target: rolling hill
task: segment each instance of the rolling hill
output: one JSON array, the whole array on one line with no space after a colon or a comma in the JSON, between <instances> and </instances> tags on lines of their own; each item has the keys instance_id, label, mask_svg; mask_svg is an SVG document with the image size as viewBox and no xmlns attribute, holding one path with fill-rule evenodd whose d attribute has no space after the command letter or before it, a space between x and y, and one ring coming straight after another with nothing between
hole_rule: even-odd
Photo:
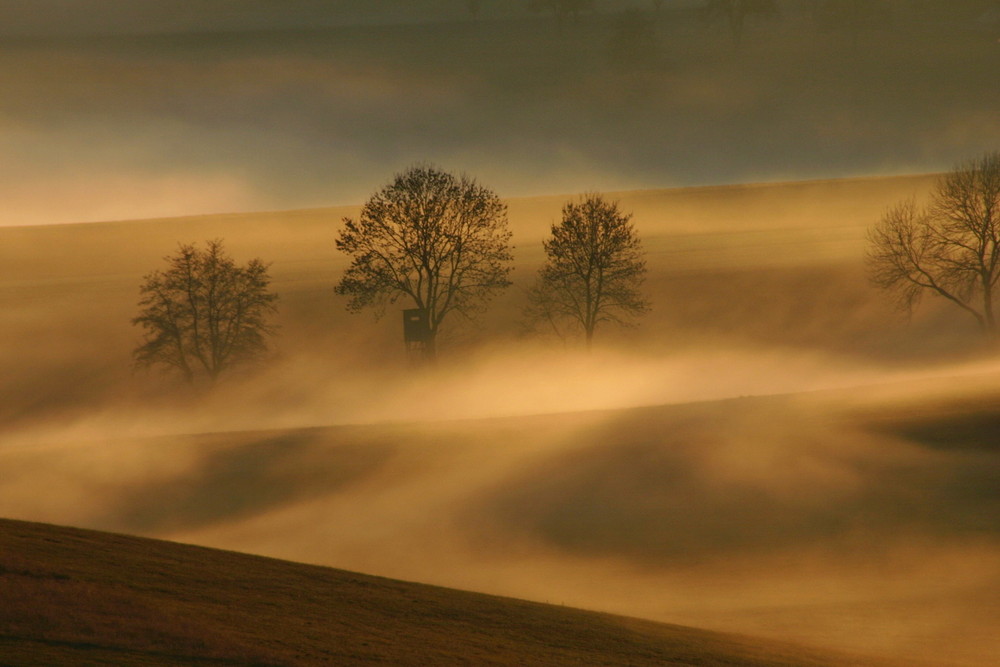
<instances>
[{"instance_id":1,"label":"rolling hill","mask_svg":"<svg viewBox=\"0 0 1000 667\"><path fill-rule=\"evenodd\" d=\"M5 370L0 387L9 398L0 406L0 419L8 423L63 411L97 412L110 401L142 393L142 379L129 372L129 353L139 334L128 322L135 316L139 283L181 244L221 237L239 262L257 256L270 263L280 310L279 364L295 378L271 377L269 383L293 382L286 390L312 397L330 390L330 378L346 378L342 386L363 385L372 374L371 358L404 365L396 324L348 314L332 290L347 263L333 245L342 217L356 215L357 207L332 208L30 227L0 227L0 363ZM607 331L611 343L660 356L690 349L797 348L850 357L845 363L881 363L955 355L955 328L961 336L968 327L931 307L907 329L865 281L862 264L865 230L893 201L926 193L932 176L913 176L608 193L633 215L649 256L649 290L654 306L638 331ZM516 263L513 288L497 300L476 327L467 327L446 343L460 348L498 342L524 347L518 337L523 295L541 261L541 241L570 195L509 199ZM361 417L341 412L327 400L321 424L351 421ZM352 391L337 397L336 405L352 403Z\"/></svg>"},{"instance_id":2,"label":"rolling hill","mask_svg":"<svg viewBox=\"0 0 1000 667\"><path fill-rule=\"evenodd\" d=\"M410 583L342 571L153 540L0 519L0 662L6 665L71 664L76 665L350 665L373 664L416 665L695 665L802 666L886 664L768 641Z\"/></svg>"},{"instance_id":3,"label":"rolling hill","mask_svg":"<svg viewBox=\"0 0 1000 667\"><path fill-rule=\"evenodd\" d=\"M472 663L631 664L845 664L857 660L827 650L950 666L993 665L1000 650L1000 360L968 316L931 297L907 321L869 281L866 232L897 201L926 201L937 172L1000 145L999 86L1000 50L988 33L971 29L990 1L913 2L864 26L810 2L782 2L782 15L748 23L739 49L723 22L707 23L693 1L601 0L600 9L566 21L508 0L285 0L146 0L38 0L0 8L0 202L0 518L0 663L187 664ZM511 287L474 321L446 323L438 366L418 369L402 345L396 301L382 319L350 314L334 290L347 261L334 245L339 226L394 173L416 162L468 173L507 198L515 263ZM238 263L257 257L268 265L279 300L273 355L209 388L131 368L139 284L179 245L220 238ZM644 287L652 308L635 328L604 328L590 353L557 336L526 336L523 306L543 258L542 242L563 205L583 190L600 190L633 216L650 269Z\"/></svg>"},{"instance_id":4,"label":"rolling hill","mask_svg":"<svg viewBox=\"0 0 1000 667\"><path fill-rule=\"evenodd\" d=\"M987 665L996 654L1000 566L997 532L997 361L955 314L930 302L906 325L864 279L864 229L894 200L925 194L932 177L914 176L609 193L631 211L649 254L649 295L655 310L635 329L607 332L588 356L558 342L517 336L521 297L541 259L540 241L570 195L509 200L517 266L513 288L474 326L455 332L437 368L413 371L400 350L398 320L350 316L332 291L344 263L332 244L340 218L357 212L352 207L0 229L0 517L150 537L483 593L903 660L932 658L936 664ZM282 326L270 365L198 392L129 370L137 285L178 243L222 237L238 261L259 255L271 264ZM121 577L146 577L142 563L122 562ZM222 647L242 656L239 636Z\"/></svg>"},{"instance_id":5,"label":"rolling hill","mask_svg":"<svg viewBox=\"0 0 1000 667\"><path fill-rule=\"evenodd\" d=\"M513 597L908 660L931 656L938 665L985 665L994 650L1000 575L995 517L998 510L995 374L943 383L939 377L871 388L618 410L467 420L128 437L111 429L105 437L14 445L0 449L0 506L9 515L148 536ZM110 558L119 577L145 579L154 569L147 561L118 559L117 547L104 547L100 556L63 549L55 575ZM11 569L31 570L54 542L38 539ZM288 596L311 595L312 584L285 585ZM95 604L109 596L97 590Z\"/></svg>"}]
</instances>

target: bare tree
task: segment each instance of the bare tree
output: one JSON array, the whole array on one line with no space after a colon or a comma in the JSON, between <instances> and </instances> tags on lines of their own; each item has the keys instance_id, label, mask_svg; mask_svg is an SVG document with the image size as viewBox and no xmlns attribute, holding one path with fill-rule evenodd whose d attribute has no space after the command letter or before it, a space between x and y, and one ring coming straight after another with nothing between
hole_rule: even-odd
<instances>
[{"instance_id":1,"label":"bare tree","mask_svg":"<svg viewBox=\"0 0 1000 667\"><path fill-rule=\"evenodd\" d=\"M646 271L641 244L629 214L620 211L617 202L608 202L601 195L593 194L563 206L561 222L551 227L551 238L542 243L547 258L529 295L529 304L525 312L532 325L547 323L562 337L565 325L582 331L589 348L596 329L600 323L628 324L632 318L648 311L649 307L640 290Z\"/></svg>"},{"instance_id":2,"label":"bare tree","mask_svg":"<svg viewBox=\"0 0 1000 667\"><path fill-rule=\"evenodd\" d=\"M255 258L241 268L224 252L222 240L212 240L203 251L190 244L180 246L176 254L165 258L169 267L146 275L140 289L140 314L131 321L144 329L144 340L133 352L136 367L162 366L181 372L190 383L201 375L214 382L222 373L240 364L260 358L267 350L267 338L275 333L276 328L267 322L268 316L275 312L277 296L268 290L270 281L266 265Z\"/></svg>"},{"instance_id":3,"label":"bare tree","mask_svg":"<svg viewBox=\"0 0 1000 667\"><path fill-rule=\"evenodd\" d=\"M889 209L868 235L867 261L872 282L893 294L904 309L911 311L925 292L942 297L973 317L987 336L997 338L997 328L994 299L1000 275L1000 152L992 152L958 167L938 180L929 206L920 209L913 200L900 203Z\"/></svg>"},{"instance_id":4,"label":"bare tree","mask_svg":"<svg viewBox=\"0 0 1000 667\"><path fill-rule=\"evenodd\" d=\"M352 257L352 262L336 289L337 293L350 297L347 309L356 312L371 305L380 316L386 306L404 297L425 313L428 328L425 351L428 358L435 357L437 334L442 323L453 312L470 317L481 311L493 296L510 285L509 277L511 258L506 206L494 192L466 176L457 177L433 167L417 166L402 173L365 203L357 221L346 217L336 245L338 249Z\"/></svg>"},{"instance_id":5,"label":"bare tree","mask_svg":"<svg viewBox=\"0 0 1000 667\"><path fill-rule=\"evenodd\" d=\"M741 46L747 18L758 17L772 18L778 14L778 5L776 0L706 0L704 7L704 15L707 21L724 20L728 25L734 46Z\"/></svg>"}]
</instances>

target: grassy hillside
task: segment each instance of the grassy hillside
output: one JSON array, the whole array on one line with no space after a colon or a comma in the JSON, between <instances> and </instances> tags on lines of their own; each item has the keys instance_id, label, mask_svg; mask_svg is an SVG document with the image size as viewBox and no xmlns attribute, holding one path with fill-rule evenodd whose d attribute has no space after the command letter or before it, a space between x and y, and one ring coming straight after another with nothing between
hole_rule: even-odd
<instances>
[{"instance_id":1,"label":"grassy hillside","mask_svg":"<svg viewBox=\"0 0 1000 667\"><path fill-rule=\"evenodd\" d=\"M934 663L987 666L1000 651L1000 513L996 350L981 339L970 317L931 297L906 321L870 283L864 265L866 232L890 204L929 194L931 175L1000 145L997 43L971 25L991 1L901 3L891 22L855 31L816 19L813 2L782 2L782 16L749 23L737 49L725 25L639 0L596 3L647 9L627 16L605 10L563 23L508 0L484 0L478 21L456 0L344 2L255 0L236 18L231 0L181 18L164 3L58 1L61 11L11 10L0 51L0 353L0 516L125 533L718 631ZM593 664L608 645L637 662L686 653L688 664L718 659L744 665L759 644L616 620L548 621L534 604L496 613L461 595L295 566L292 580L256 559L197 552L198 574L167 546L19 525L6 534L45 533L1 550L5 613L48 602L29 625L43 634L26 651L46 662L165 660L164 652L230 662L380 658L418 662L500 654L519 664L547 658ZM446 322L436 368L414 369L403 348L396 302L383 319L348 314L334 290L346 263L333 244L341 221L397 171L417 161L471 174L509 200L516 262L512 286L475 322ZM179 244L221 237L238 262L258 256L269 264L280 307L273 357L210 388L130 368L138 286ZM601 330L589 355L572 341L523 335L525 295L543 258L542 241L566 201L592 188L606 192L632 214L647 253L650 311L635 328ZM761 181L757 185L641 189Z\"/></svg>"},{"instance_id":2,"label":"grassy hillside","mask_svg":"<svg viewBox=\"0 0 1000 667\"><path fill-rule=\"evenodd\" d=\"M1000 588L996 382L1000 366L967 322L931 299L907 324L865 280L864 231L895 200L926 195L932 176L912 176L612 193L631 212L648 251L650 313L636 329L603 332L590 355L557 340L518 337L523 294L541 260L541 240L569 195L509 200L517 259L514 286L476 325L454 330L435 369L412 370L402 354L398 318L350 315L332 290L345 263L332 244L345 208L0 229L0 516L154 537L462 589L902 659L933 656L938 663L984 665L997 653ZM275 355L265 367L199 391L129 369L138 284L177 244L221 236L239 261L257 255L270 262L281 311Z\"/></svg>"},{"instance_id":3,"label":"grassy hillside","mask_svg":"<svg viewBox=\"0 0 1000 667\"><path fill-rule=\"evenodd\" d=\"M877 663L773 642L396 581L342 571L158 541L0 519L0 660L6 665L68 664L79 665L345 665L368 664L421 665L705 665L810 666Z\"/></svg>"},{"instance_id":4,"label":"grassy hillside","mask_svg":"<svg viewBox=\"0 0 1000 667\"><path fill-rule=\"evenodd\" d=\"M152 536L458 588L911 660L933 655L937 664L985 665L996 650L1000 592L996 478L1000 468L996 439L996 375L944 383L940 380L803 396L734 399L694 404L501 419L365 425L145 437L106 425L34 442L10 442L0 450L0 509L5 515ZM122 560L122 577L150 577L147 565ZM951 432L969 416L971 430Z\"/></svg>"}]
</instances>

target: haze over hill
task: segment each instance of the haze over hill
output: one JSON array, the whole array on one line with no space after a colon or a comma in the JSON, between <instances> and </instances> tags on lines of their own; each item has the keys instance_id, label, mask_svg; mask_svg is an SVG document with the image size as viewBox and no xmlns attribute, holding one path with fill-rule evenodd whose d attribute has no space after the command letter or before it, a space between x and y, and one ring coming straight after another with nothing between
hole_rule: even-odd
<instances>
[{"instance_id":1,"label":"haze over hill","mask_svg":"<svg viewBox=\"0 0 1000 667\"><path fill-rule=\"evenodd\" d=\"M518 266L514 286L477 326L455 330L436 369L409 371L395 319L348 315L332 289L345 263L331 247L338 219L355 208L0 229L3 376L0 515L156 536L438 584L897 657L932 657L944 664L987 664L995 653L1000 550L997 539L996 358L978 344L974 327L932 301L907 325L866 282L862 262L865 229L889 200L926 195L931 176L618 193L649 249L651 314L636 330L604 331L590 356L558 341L524 339L517 333L524 288L541 261L540 241L566 196L510 200ZM224 236L237 259L260 255L270 260L281 307L278 353L268 366L201 392L128 369L137 284L178 241Z\"/></svg>"},{"instance_id":2,"label":"haze over hill","mask_svg":"<svg viewBox=\"0 0 1000 667\"><path fill-rule=\"evenodd\" d=\"M613 407L812 389L877 379L893 368L975 360L975 339L972 322L962 322L933 302L908 325L866 284L862 263L865 229L889 201L925 193L929 177L621 193L622 207L633 212L650 258L649 288L654 307L637 331L607 329L598 341L601 352L581 366L574 354L553 358L549 344L520 338L524 292L541 260L541 239L567 196L511 200L516 259L515 283L475 325L455 322L444 343L453 349L444 358L438 391L427 392L407 374L389 382L406 364L395 319L348 315L332 289L347 263L332 245L339 219L357 210L345 208L71 226L0 229L0 288L8 305L3 314L6 401L2 408L7 418L31 421L66 414L102 412L105 405L156 390L160 378L131 374L128 356L138 335L131 325L140 279L180 243L222 237L237 258L260 256L270 263L280 299L279 359L262 385L286 391L280 425L476 416ZM585 376L591 364L608 367L607 382L595 383L592 393L571 378ZM274 410L263 410L255 427L271 427ZM274 402L275 398L253 389L254 401ZM387 368L371 367L374 358L386 360ZM511 392L511 375L523 385ZM209 420L221 427L218 413Z\"/></svg>"},{"instance_id":3,"label":"haze over hill","mask_svg":"<svg viewBox=\"0 0 1000 667\"><path fill-rule=\"evenodd\" d=\"M477 19L457 0L358 2L264 1L14 3L0 2L0 395L0 516L121 531L665 621L947 664L987 665L1000 651L1000 525L996 354L966 315L930 298L906 321L869 282L864 263L867 229L896 201L926 202L935 173L1000 146L1000 47L981 17L988 2L890 3L893 19L849 27L814 13L817 3L786 0L778 18L748 22L739 47L724 22L709 23L679 3L626 15L610 0L573 20L484 1ZM514 259L513 283L478 320L448 322L437 367L413 370L400 339L398 301L382 320L349 314L334 289L348 262L334 247L340 222L397 172L417 163L468 173L508 202ZM139 285L179 244L221 238L238 263L257 256L269 264L279 308L273 356L209 388L130 368ZM634 329L601 329L589 355L571 340L523 335L524 296L543 261L542 243L569 198L601 191L632 215L647 255L649 312Z\"/></svg>"},{"instance_id":4,"label":"haze over hill","mask_svg":"<svg viewBox=\"0 0 1000 667\"><path fill-rule=\"evenodd\" d=\"M970 384L897 387L889 391L737 400L675 407L431 424L399 424L149 437L64 431L61 439L4 446L0 458L7 473L0 488L0 504L5 514L161 537L467 589L903 659L929 659L936 665L989 665L996 652L1000 573L995 516L1000 509L994 484L1000 465L991 435L998 421L994 375L992 394ZM956 436L954 424L980 424Z\"/></svg>"}]
</instances>

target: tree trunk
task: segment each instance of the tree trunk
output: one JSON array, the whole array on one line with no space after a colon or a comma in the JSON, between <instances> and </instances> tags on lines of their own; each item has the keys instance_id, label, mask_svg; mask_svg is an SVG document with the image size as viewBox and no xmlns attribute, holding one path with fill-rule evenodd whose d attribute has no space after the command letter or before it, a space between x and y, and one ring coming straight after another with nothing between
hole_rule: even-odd
<instances>
[{"instance_id":1,"label":"tree trunk","mask_svg":"<svg viewBox=\"0 0 1000 667\"><path fill-rule=\"evenodd\" d=\"M436 334L436 330L428 331L427 337L424 343L423 358L426 363L432 364L436 362L437 355Z\"/></svg>"},{"instance_id":2,"label":"tree trunk","mask_svg":"<svg viewBox=\"0 0 1000 667\"><path fill-rule=\"evenodd\" d=\"M995 341L997 338L997 330L993 306L992 288L987 281L983 291L983 317L981 323L987 337Z\"/></svg>"}]
</instances>

